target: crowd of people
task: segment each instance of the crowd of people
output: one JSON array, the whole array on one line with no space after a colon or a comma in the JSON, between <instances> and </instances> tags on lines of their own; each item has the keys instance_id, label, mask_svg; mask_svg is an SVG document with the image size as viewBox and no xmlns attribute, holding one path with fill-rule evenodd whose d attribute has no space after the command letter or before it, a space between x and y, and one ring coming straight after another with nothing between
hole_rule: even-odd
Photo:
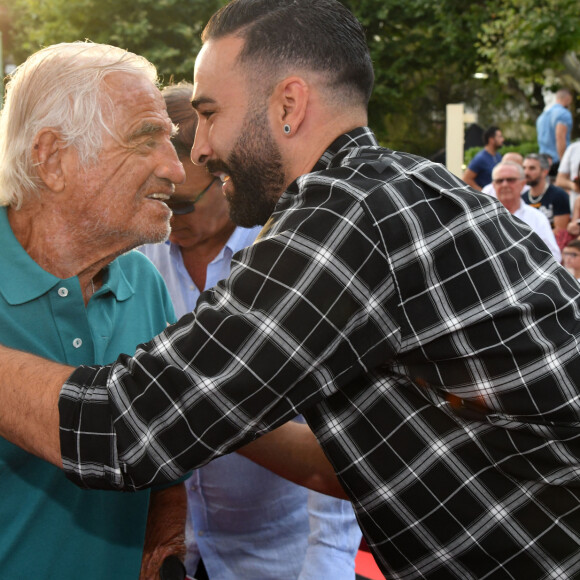
<instances>
[{"instance_id":1,"label":"crowd of people","mask_svg":"<svg viewBox=\"0 0 580 580\"><path fill-rule=\"evenodd\" d=\"M496 198L514 215L526 223L546 244L556 259L573 274L575 269L570 264L570 257L574 255L574 250L562 251L569 246L573 248L580 237L580 141L571 142L572 116L569 109L573 101L571 92L567 89L561 89L556 94L555 103L544 111L537 121L537 129L539 153L531 153L524 156L515 151L498 152L504 141L501 131L497 126L489 127L483 134L484 147L470 162L463 174L463 180L475 188ZM506 171L510 177L503 178ZM531 207L539 212L530 212Z\"/></svg>"},{"instance_id":2,"label":"crowd of people","mask_svg":"<svg viewBox=\"0 0 580 580\"><path fill-rule=\"evenodd\" d=\"M0 120L0 271L0 464L1 578L156 580L165 562L176 556L192 579L355 580L354 560L362 534L386 578L571 578L580 575L580 492L578 487L580 396L580 256L579 143L570 143L566 90L539 123L540 153L499 153L505 139L497 126L486 131L484 147L460 180L439 164L380 146L366 122L374 75L362 26L339 0L233 0L209 19L195 66L194 81L158 89L156 68L144 58L113 46L83 42L52 45L35 53L11 75Z\"/></svg>"}]
</instances>

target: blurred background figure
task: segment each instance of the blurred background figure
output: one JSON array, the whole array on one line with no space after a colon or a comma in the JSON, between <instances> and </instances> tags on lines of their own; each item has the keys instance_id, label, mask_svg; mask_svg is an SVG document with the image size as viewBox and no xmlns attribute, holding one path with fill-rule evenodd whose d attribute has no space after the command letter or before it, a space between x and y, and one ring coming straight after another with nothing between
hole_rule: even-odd
<instances>
[{"instance_id":1,"label":"blurred background figure","mask_svg":"<svg viewBox=\"0 0 580 580\"><path fill-rule=\"evenodd\" d=\"M575 201L571 219L567 227L567 234L568 234L565 246L570 241L580 236L580 197Z\"/></svg>"},{"instance_id":2,"label":"blurred background figure","mask_svg":"<svg viewBox=\"0 0 580 580\"><path fill-rule=\"evenodd\" d=\"M563 251L563 266L580 282L580 240L575 240L569 241Z\"/></svg>"},{"instance_id":3,"label":"blurred background figure","mask_svg":"<svg viewBox=\"0 0 580 580\"><path fill-rule=\"evenodd\" d=\"M517 152L506 152L502 158L502 162L506 162L508 161L516 163L523 167L524 158L523 155ZM482 188L482 192L494 196L492 197L497 197L493 181ZM523 188L522 193L526 192L530 189L529 185L525 184Z\"/></svg>"},{"instance_id":4,"label":"blurred background figure","mask_svg":"<svg viewBox=\"0 0 580 580\"><path fill-rule=\"evenodd\" d=\"M479 191L492 181L492 170L495 165L501 161L502 157L499 151L505 141L501 131L498 127L491 126L484 132L483 136L484 148L478 153L474 157L469 164L463 175L463 181L475 189Z\"/></svg>"},{"instance_id":5,"label":"blurred background figure","mask_svg":"<svg viewBox=\"0 0 580 580\"><path fill-rule=\"evenodd\" d=\"M538 118L536 124L538 144L540 153L550 155L552 164L549 170L549 175L555 177L557 174L560 161L566 149L570 143L570 138L572 127L572 116L569 108L572 103L572 93L567 89L560 89L556 94L556 102L542 113Z\"/></svg>"},{"instance_id":6,"label":"blurred background figure","mask_svg":"<svg viewBox=\"0 0 580 580\"><path fill-rule=\"evenodd\" d=\"M579 169L580 165L580 141L576 141L568 146L560 162L555 182L555 185L562 188L567 191L570 197L570 207L573 212L575 202L580 193Z\"/></svg>"},{"instance_id":7,"label":"blurred background figure","mask_svg":"<svg viewBox=\"0 0 580 580\"><path fill-rule=\"evenodd\" d=\"M196 471L186 483L188 498L187 546L186 567L189 575L199 579L238 580L242 578L268 580L313 580L317 579L354 580L355 557L361 540L361 533L349 502L325 496L288 482L241 456L233 454L216 460ZM191 105L193 86L187 82L165 88L163 92L170 118L180 128L173 142L186 174L186 183L178 185L169 204L173 211L169 242L145 246L141 249L155 264L166 281L178 317L193 310L201 292L229 275L233 255L253 243L261 228L237 228L230 219L228 203L222 192L220 180L191 162L190 154L195 136L197 117Z\"/></svg>"},{"instance_id":8,"label":"blurred background figure","mask_svg":"<svg viewBox=\"0 0 580 580\"><path fill-rule=\"evenodd\" d=\"M493 181L497 194L498 199L510 213L524 222L543 240L559 263L561 260L561 253L547 218L542 212L524 203L520 195L525 183L525 177L523 168L515 162L503 161L493 168Z\"/></svg>"},{"instance_id":9,"label":"blurred background figure","mask_svg":"<svg viewBox=\"0 0 580 580\"><path fill-rule=\"evenodd\" d=\"M541 211L548 219L556 237L560 239L565 232L570 221L570 203L566 191L550 183L547 178L550 167L549 162L545 155L533 153L527 155L524 161L524 168L526 183L530 186L530 190L522 194L522 198L525 203Z\"/></svg>"}]
</instances>

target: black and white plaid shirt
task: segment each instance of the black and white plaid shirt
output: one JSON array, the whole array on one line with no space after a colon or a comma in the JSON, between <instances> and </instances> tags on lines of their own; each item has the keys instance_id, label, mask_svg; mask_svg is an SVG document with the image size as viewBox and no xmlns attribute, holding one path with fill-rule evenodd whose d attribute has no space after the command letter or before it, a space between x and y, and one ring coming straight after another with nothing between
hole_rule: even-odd
<instances>
[{"instance_id":1,"label":"black and white plaid shirt","mask_svg":"<svg viewBox=\"0 0 580 580\"><path fill-rule=\"evenodd\" d=\"M441 166L415 156L379 148L370 130L361 128L337 139L310 173L299 178L283 196L256 244L237 255L229 279L202 295L196 311L139 350L134 358L123 356L109 368L80 367L64 387L60 399L62 455L70 478L86 486L132 489L166 481L250 441L300 413L305 415L353 502L364 534L388 578L572 578L580 575L580 286L554 259L541 240L492 198L473 191Z\"/></svg>"}]
</instances>

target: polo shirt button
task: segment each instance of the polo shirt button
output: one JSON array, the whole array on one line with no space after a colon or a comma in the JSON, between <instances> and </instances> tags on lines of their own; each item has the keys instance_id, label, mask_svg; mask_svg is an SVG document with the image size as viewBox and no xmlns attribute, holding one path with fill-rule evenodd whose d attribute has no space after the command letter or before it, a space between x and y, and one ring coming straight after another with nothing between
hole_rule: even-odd
<instances>
[{"instance_id":1,"label":"polo shirt button","mask_svg":"<svg viewBox=\"0 0 580 580\"><path fill-rule=\"evenodd\" d=\"M75 338L72 343L75 348L80 348L82 345L82 340L79 338Z\"/></svg>"},{"instance_id":2,"label":"polo shirt button","mask_svg":"<svg viewBox=\"0 0 580 580\"><path fill-rule=\"evenodd\" d=\"M58 289L58 292L59 296L64 297L68 296L68 289L64 287L62 287Z\"/></svg>"}]
</instances>

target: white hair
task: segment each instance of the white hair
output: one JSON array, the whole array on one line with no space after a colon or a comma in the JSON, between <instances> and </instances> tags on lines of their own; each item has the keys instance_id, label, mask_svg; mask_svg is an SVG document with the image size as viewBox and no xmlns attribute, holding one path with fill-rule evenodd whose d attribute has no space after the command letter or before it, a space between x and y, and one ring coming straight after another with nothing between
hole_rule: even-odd
<instances>
[{"instance_id":1,"label":"white hair","mask_svg":"<svg viewBox=\"0 0 580 580\"><path fill-rule=\"evenodd\" d=\"M503 167L515 167L517 170L520 181L521 180L525 179L525 173L523 167L518 163L514 161L508 161L510 160L504 161L503 160L496 164L492 170L492 179L494 179L498 171Z\"/></svg>"},{"instance_id":2,"label":"white hair","mask_svg":"<svg viewBox=\"0 0 580 580\"><path fill-rule=\"evenodd\" d=\"M106 116L113 113L113 104L106 94L100 90L102 81L107 75L117 72L145 77L153 83L157 82L156 68L144 58L114 46L93 43L88 41L52 45L33 54L11 74L6 89L5 104L0 114L0 205L10 205L18 209L26 195L39 194L40 184L33 159L34 139L41 129L49 127L56 130L66 145L76 148L81 166L87 165L95 162L101 149L104 131L113 133L104 120Z\"/></svg>"}]
</instances>

